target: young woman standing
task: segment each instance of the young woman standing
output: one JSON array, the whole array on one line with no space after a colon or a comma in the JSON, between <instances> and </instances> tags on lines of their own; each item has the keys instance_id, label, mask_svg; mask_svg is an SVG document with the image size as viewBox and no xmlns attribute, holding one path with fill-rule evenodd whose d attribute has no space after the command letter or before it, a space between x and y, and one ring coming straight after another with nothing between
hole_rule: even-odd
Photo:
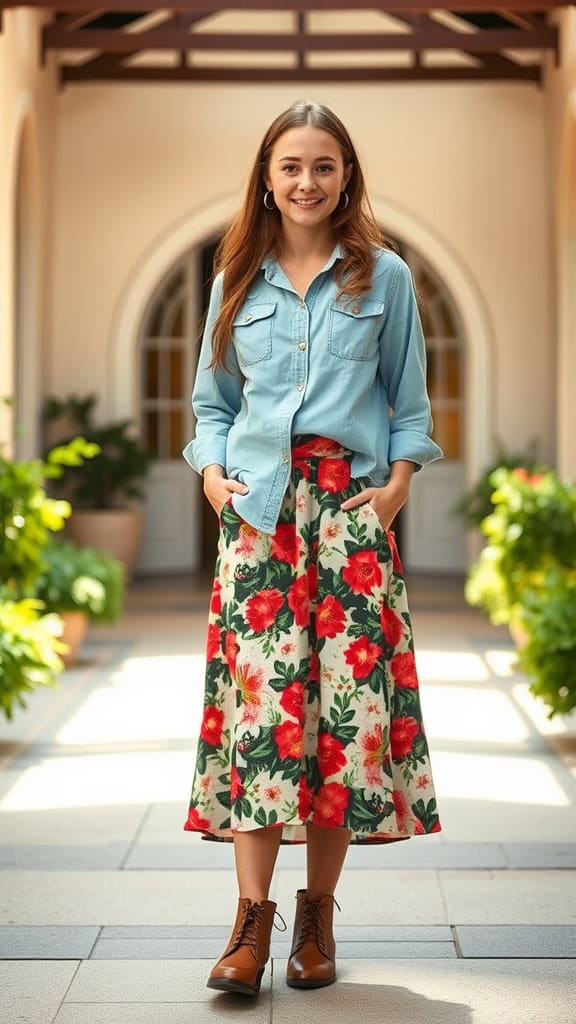
<instances>
[{"instance_id":1,"label":"young woman standing","mask_svg":"<svg viewBox=\"0 0 576 1024\"><path fill-rule=\"evenodd\" d=\"M371 212L358 159L346 128L327 107L300 101L279 116L265 133L250 177L243 206L220 245L193 395L197 434L183 454L204 479L204 491L220 520L219 547L209 615L204 709L186 830L202 832L207 839L233 840L239 892L237 914L230 941L209 975L208 987L256 995L267 959L276 904L267 898L280 842L307 844L307 885L298 892L287 983L300 989L329 985L337 979L332 924L334 894L349 843L389 843L441 829L421 711L403 569L390 525L408 497L412 473L444 454L430 437L432 425L425 375L425 346L409 267L384 240Z\"/></svg>"}]
</instances>

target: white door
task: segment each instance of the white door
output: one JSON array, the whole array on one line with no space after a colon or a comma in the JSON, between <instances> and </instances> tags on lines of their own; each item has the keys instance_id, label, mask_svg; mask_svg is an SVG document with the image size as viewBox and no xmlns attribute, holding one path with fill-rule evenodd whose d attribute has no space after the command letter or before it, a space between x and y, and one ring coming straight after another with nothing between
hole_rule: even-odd
<instances>
[{"instance_id":1,"label":"white door","mask_svg":"<svg viewBox=\"0 0 576 1024\"><path fill-rule=\"evenodd\" d=\"M155 293L143 321L139 345L140 403L140 434L142 441L157 454L145 486L143 542L137 568L141 572L183 571L195 568L198 562L199 531L195 528L196 476L182 457L182 449L191 435L192 417L190 402L198 328L199 311L198 264L196 251L191 251L172 269Z\"/></svg>"},{"instance_id":2,"label":"white door","mask_svg":"<svg viewBox=\"0 0 576 1024\"><path fill-rule=\"evenodd\" d=\"M443 460L431 463L413 476L410 496L402 513L402 558L407 569L445 573L465 573L468 564L466 532L460 519L452 515L452 507L465 491L465 396L466 384L464 339L457 310L445 286L426 263L416 253L403 248L402 253L412 270L419 299L427 353L427 382L434 424L433 438L443 449L445 456Z\"/></svg>"}]
</instances>

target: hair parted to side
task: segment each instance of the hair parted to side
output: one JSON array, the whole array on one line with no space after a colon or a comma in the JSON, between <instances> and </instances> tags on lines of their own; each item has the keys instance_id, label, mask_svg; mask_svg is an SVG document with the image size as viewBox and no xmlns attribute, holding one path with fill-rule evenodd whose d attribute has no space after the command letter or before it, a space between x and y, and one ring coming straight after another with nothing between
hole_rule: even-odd
<instances>
[{"instance_id":1,"label":"hair parted to side","mask_svg":"<svg viewBox=\"0 0 576 1024\"><path fill-rule=\"evenodd\" d=\"M331 224L336 238L346 249L346 256L335 265L335 279L339 289L338 296L345 294L351 299L370 288L374 259L373 246L396 250L396 245L387 238L377 224L367 196L364 178L357 154L347 129L336 115L327 107L319 103L299 100L279 115L268 128L262 140L248 181L244 201L239 212L229 225L216 251L214 270L224 272L222 304L212 332L212 367L221 366L226 369L226 350L231 340L233 322L265 257L276 250L281 234L281 215L277 209L269 210L264 207L265 184L264 177L273 146L283 133L290 129L307 125L329 132L337 141L341 149L345 167L352 162L352 173L346 188L349 198L347 207L333 211Z\"/></svg>"}]
</instances>

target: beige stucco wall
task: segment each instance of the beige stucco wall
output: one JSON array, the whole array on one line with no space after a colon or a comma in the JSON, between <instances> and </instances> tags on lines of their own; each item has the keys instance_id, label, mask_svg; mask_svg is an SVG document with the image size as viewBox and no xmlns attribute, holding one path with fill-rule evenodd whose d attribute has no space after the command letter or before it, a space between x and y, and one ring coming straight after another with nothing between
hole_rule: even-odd
<instances>
[{"instance_id":1,"label":"beige stucco wall","mask_svg":"<svg viewBox=\"0 0 576 1024\"><path fill-rule=\"evenodd\" d=\"M547 147L551 188L551 218L553 223L556 269L555 301L558 345L557 378L557 424L558 466L563 474L576 478L576 405L574 401L574 383L576 379L576 12L573 8L555 12L554 17L561 30L562 47L560 68L556 68L548 61L546 89L546 113Z\"/></svg>"},{"instance_id":2,"label":"beige stucco wall","mask_svg":"<svg viewBox=\"0 0 576 1024\"><path fill-rule=\"evenodd\" d=\"M18 343L23 383L20 405L14 415L0 402L0 440L11 449L14 439L14 421L24 427L24 433L17 443L18 452L25 455L33 452L38 444L37 431L47 308L47 270L52 154L55 131L55 105L56 91L53 60L41 69L39 55L40 28L47 16L41 12L18 9L4 12L4 27L0 37L0 230L0 396L15 396L15 351ZM17 272L15 240L19 169L21 202L20 231L21 274ZM16 278L19 278L20 302L15 302Z\"/></svg>"},{"instance_id":3,"label":"beige stucco wall","mask_svg":"<svg viewBox=\"0 0 576 1024\"><path fill-rule=\"evenodd\" d=\"M494 430L508 445L522 448L531 436L539 437L544 455L554 457L554 404L555 370L550 259L551 235L547 196L543 94L532 85L442 84L433 85L327 86L305 90L290 87L105 85L68 88L59 99L52 290L51 354L47 385L57 393L107 388L110 356L108 341L117 304L145 255L194 211L230 194L238 195L262 132L273 117L300 95L309 95L332 106L350 127L366 163L371 193L400 208L448 247L484 306L491 330Z\"/></svg>"}]
</instances>

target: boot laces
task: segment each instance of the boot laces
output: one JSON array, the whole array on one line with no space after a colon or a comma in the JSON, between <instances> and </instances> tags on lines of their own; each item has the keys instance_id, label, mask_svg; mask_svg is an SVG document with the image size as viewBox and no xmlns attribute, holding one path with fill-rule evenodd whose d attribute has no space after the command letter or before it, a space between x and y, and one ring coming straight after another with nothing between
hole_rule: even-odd
<instances>
[{"instance_id":1,"label":"boot laces","mask_svg":"<svg viewBox=\"0 0 576 1024\"><path fill-rule=\"evenodd\" d=\"M253 903L247 907L232 939L232 945L235 950L244 945L248 947L254 959L258 960L258 946L263 910L262 904ZM273 918L279 917L285 928L279 928L274 918L274 926L279 930L284 932L287 928L286 923L277 910Z\"/></svg>"},{"instance_id":2,"label":"boot laces","mask_svg":"<svg viewBox=\"0 0 576 1024\"><path fill-rule=\"evenodd\" d=\"M315 942L324 954L327 955L328 937L326 933L325 922L323 916L323 908L320 901L313 902L306 899L303 903L302 915L300 919L298 932L297 941L299 947L308 941ZM335 904L339 910L341 909L336 900L332 897Z\"/></svg>"}]
</instances>

